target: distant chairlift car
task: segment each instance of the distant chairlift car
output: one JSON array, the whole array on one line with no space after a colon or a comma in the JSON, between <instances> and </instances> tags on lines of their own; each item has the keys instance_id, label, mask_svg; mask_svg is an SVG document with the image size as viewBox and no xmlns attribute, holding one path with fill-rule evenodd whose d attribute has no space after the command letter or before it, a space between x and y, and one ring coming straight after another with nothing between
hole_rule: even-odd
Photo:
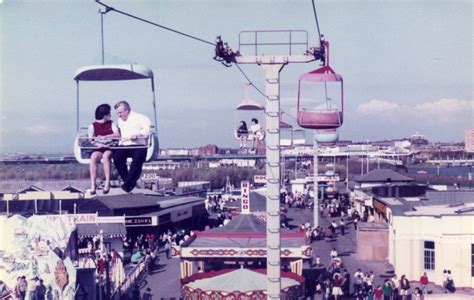
<instances>
[{"instance_id":1,"label":"distant chairlift car","mask_svg":"<svg viewBox=\"0 0 474 300\"><path fill-rule=\"evenodd\" d=\"M265 138L265 131L263 128L262 122L265 116L264 111L265 113L265 107L261 104L252 99L248 95L248 89L249 85L247 83L245 91L245 97L242 102L237 105L235 109L235 117L234 124L236 124L234 131L234 136L237 140L241 140L238 134L239 125L242 120L242 116L241 116L243 112L252 112L252 118L256 118L259 122L262 129L260 133L257 137L259 141L263 141ZM245 121L248 129L250 133L250 128L251 124L250 119ZM250 134L245 138L251 142ZM259 115L258 117L254 115Z\"/></svg>"},{"instance_id":2,"label":"distant chairlift car","mask_svg":"<svg viewBox=\"0 0 474 300\"><path fill-rule=\"evenodd\" d=\"M89 164L90 160L90 153L94 148L86 145L88 144L83 142L88 140L87 131L87 127L80 127L79 106L80 102L79 81L94 81L98 82L107 81L120 81L146 79L151 80L152 104L152 108L154 115L154 121L148 141L147 146L127 146L126 149L135 148L147 148L146 162L155 159L159 151L159 145L157 133L157 122L155 98L154 78L153 71L149 68L145 66L137 64L128 64L126 65L105 65L87 66L79 68L76 72L74 78L77 84L77 96L76 102L77 112L76 116L77 120L76 126L78 134L74 142L74 154L77 161L82 164ZM121 148L121 146L112 146L111 150Z\"/></svg>"},{"instance_id":3,"label":"distant chairlift car","mask_svg":"<svg viewBox=\"0 0 474 300\"><path fill-rule=\"evenodd\" d=\"M293 128L293 126L283 120L283 118L284 112L281 112L280 117L279 125L280 131L280 146L281 148L285 148L292 147L294 143Z\"/></svg>"},{"instance_id":4,"label":"distant chairlift car","mask_svg":"<svg viewBox=\"0 0 474 300\"><path fill-rule=\"evenodd\" d=\"M298 86L297 113L297 121L300 127L319 130L326 129L335 129L340 127L343 123L343 109L344 105L343 88L343 78L332 69L329 64L329 45L326 41L327 64L325 66L304 74L300 76ZM303 107L303 100L307 98L311 101L312 109ZM318 102L316 99L323 99Z\"/></svg>"}]
</instances>

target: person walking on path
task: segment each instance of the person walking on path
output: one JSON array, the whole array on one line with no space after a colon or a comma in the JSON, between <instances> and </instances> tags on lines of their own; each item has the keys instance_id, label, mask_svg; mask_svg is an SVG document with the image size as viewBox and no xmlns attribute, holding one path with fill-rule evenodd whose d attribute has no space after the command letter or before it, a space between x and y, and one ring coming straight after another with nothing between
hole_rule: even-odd
<instances>
[{"instance_id":1,"label":"person walking on path","mask_svg":"<svg viewBox=\"0 0 474 300\"><path fill-rule=\"evenodd\" d=\"M333 248L330 253L330 256L332 260L336 258L338 255L336 248Z\"/></svg>"},{"instance_id":2,"label":"person walking on path","mask_svg":"<svg viewBox=\"0 0 474 300\"><path fill-rule=\"evenodd\" d=\"M414 290L413 296L412 299L417 300L424 300L424 295L420 288L418 287L417 286Z\"/></svg>"},{"instance_id":3,"label":"person walking on path","mask_svg":"<svg viewBox=\"0 0 474 300\"><path fill-rule=\"evenodd\" d=\"M142 296L142 300L152 300L152 296L153 296L151 292L151 289L149 288L147 288L145 292Z\"/></svg>"},{"instance_id":4,"label":"person walking on path","mask_svg":"<svg viewBox=\"0 0 474 300\"><path fill-rule=\"evenodd\" d=\"M402 298L404 300L406 300L409 294L410 284L408 280L405 276L406 275L402 275L400 281L400 286Z\"/></svg>"},{"instance_id":5,"label":"person walking on path","mask_svg":"<svg viewBox=\"0 0 474 300\"><path fill-rule=\"evenodd\" d=\"M355 217L353 221L354 229L355 230L357 230L358 217Z\"/></svg>"},{"instance_id":6,"label":"person walking on path","mask_svg":"<svg viewBox=\"0 0 474 300\"><path fill-rule=\"evenodd\" d=\"M35 289L35 296L36 296L35 300L45 300L46 290L46 288L44 284L43 283L43 279L40 279L38 284Z\"/></svg>"},{"instance_id":7,"label":"person walking on path","mask_svg":"<svg viewBox=\"0 0 474 300\"><path fill-rule=\"evenodd\" d=\"M341 287L342 282L341 277L339 273L335 273L332 280L332 295L333 295L335 300L339 299L340 298L338 297L343 295Z\"/></svg>"},{"instance_id":8,"label":"person walking on path","mask_svg":"<svg viewBox=\"0 0 474 300\"><path fill-rule=\"evenodd\" d=\"M446 294L447 292L447 270L443 270L443 276L442 274L443 280L442 286Z\"/></svg>"},{"instance_id":9,"label":"person walking on path","mask_svg":"<svg viewBox=\"0 0 474 300\"><path fill-rule=\"evenodd\" d=\"M132 299L135 300L139 300L141 299L140 294L140 290L139 285L135 285L132 291Z\"/></svg>"},{"instance_id":10,"label":"person walking on path","mask_svg":"<svg viewBox=\"0 0 474 300\"><path fill-rule=\"evenodd\" d=\"M392 277L391 281L392 283L392 298L397 300L400 293L400 282L396 274Z\"/></svg>"},{"instance_id":11,"label":"person walking on path","mask_svg":"<svg viewBox=\"0 0 474 300\"><path fill-rule=\"evenodd\" d=\"M383 292L383 299L386 300L391 300L392 294L392 285L390 280L386 278L382 288Z\"/></svg>"},{"instance_id":12,"label":"person walking on path","mask_svg":"<svg viewBox=\"0 0 474 300\"><path fill-rule=\"evenodd\" d=\"M384 296L382 288L379 284L374 291L374 296L375 300L382 300L383 294Z\"/></svg>"},{"instance_id":13,"label":"person walking on path","mask_svg":"<svg viewBox=\"0 0 474 300\"><path fill-rule=\"evenodd\" d=\"M343 219L341 217L340 223L340 227L341 235L344 235L345 233L345 223Z\"/></svg>"},{"instance_id":14,"label":"person walking on path","mask_svg":"<svg viewBox=\"0 0 474 300\"><path fill-rule=\"evenodd\" d=\"M336 238L336 230L338 226L335 220L334 219L331 223L331 231L334 239L335 236Z\"/></svg>"},{"instance_id":15,"label":"person walking on path","mask_svg":"<svg viewBox=\"0 0 474 300\"><path fill-rule=\"evenodd\" d=\"M164 247L167 259L170 259L170 256L171 246L169 241L167 241Z\"/></svg>"}]
</instances>

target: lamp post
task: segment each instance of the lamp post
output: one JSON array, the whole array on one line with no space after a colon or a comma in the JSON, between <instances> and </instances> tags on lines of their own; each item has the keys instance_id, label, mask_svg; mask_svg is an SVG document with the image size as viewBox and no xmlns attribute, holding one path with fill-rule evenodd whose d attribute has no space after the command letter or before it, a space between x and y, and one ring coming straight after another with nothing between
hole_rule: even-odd
<instances>
[{"instance_id":1,"label":"lamp post","mask_svg":"<svg viewBox=\"0 0 474 300\"><path fill-rule=\"evenodd\" d=\"M316 137L316 130L315 132L314 138L313 153L313 176L314 176L313 180L314 184L313 186L314 194L313 215L313 225L315 229L319 224L319 193L318 172L318 147Z\"/></svg>"},{"instance_id":2,"label":"lamp post","mask_svg":"<svg viewBox=\"0 0 474 300\"><path fill-rule=\"evenodd\" d=\"M370 172L369 171L369 140L367 139L366 151L367 161L366 173Z\"/></svg>"},{"instance_id":3,"label":"lamp post","mask_svg":"<svg viewBox=\"0 0 474 300\"><path fill-rule=\"evenodd\" d=\"M471 191L472 187L472 166L473 166L471 163L468 175L469 184L469 188Z\"/></svg>"}]
</instances>

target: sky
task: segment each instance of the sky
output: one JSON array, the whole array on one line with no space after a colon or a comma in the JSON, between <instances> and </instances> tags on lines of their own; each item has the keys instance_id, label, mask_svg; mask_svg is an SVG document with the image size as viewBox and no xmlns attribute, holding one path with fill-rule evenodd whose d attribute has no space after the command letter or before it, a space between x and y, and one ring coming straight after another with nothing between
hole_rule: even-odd
<instances>
[{"instance_id":1,"label":"sky","mask_svg":"<svg viewBox=\"0 0 474 300\"><path fill-rule=\"evenodd\" d=\"M465 128L474 127L473 70L473 1L354 1L315 1L320 29L330 44L330 64L344 79L344 125L339 129L340 139L358 141L391 139L407 137L416 132L423 134L431 141L463 141ZM76 84L73 78L77 69L86 65L101 64L100 6L92 0L58 1L48 0L42 1L0 0L0 153L71 153L76 131ZM105 64L137 63L149 66L155 74L159 140L162 148L192 147L213 144L223 147L238 147L232 131L242 116L234 108L244 99L246 79L235 66L227 68L212 59L214 52L212 45L184 37L113 12L104 15ZM211 42L219 35L234 48L238 48L240 31L269 30L307 30L309 45L317 45L318 34L310 0L283 0L133 1L103 1L107 4L126 12ZM85 127L93 121L95 107L102 103L113 104L122 99L129 100L133 110L153 117L149 82L134 81L123 83L80 83L80 126ZM303 64L288 64L281 72L281 109L295 116L298 77L302 74L320 67L318 62ZM242 70L261 91L265 88L264 73L259 65L241 65ZM256 90L250 90L249 97L263 104L265 99ZM281 35L267 38L271 41L281 41ZM287 50L278 49L278 55L288 55ZM307 140L311 142L312 132L307 130ZM285 120L296 127L296 123L290 118ZM255 116L264 122L263 114ZM248 48L240 51L245 55Z\"/></svg>"}]
</instances>

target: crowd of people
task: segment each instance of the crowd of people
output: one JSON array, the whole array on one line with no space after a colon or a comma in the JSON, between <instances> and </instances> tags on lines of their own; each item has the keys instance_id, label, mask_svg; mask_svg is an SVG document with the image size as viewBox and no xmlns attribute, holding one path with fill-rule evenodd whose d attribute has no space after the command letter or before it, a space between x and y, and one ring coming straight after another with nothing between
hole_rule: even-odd
<instances>
[{"instance_id":1,"label":"crowd of people","mask_svg":"<svg viewBox=\"0 0 474 300\"><path fill-rule=\"evenodd\" d=\"M33 300L53 300L53 295L51 286L46 287L42 279L36 276L31 278L32 279L27 280L26 276L18 276L16 284L13 290L7 287L5 283L0 279L0 299L15 299L26 300L24 299ZM54 299L58 299L57 295Z\"/></svg>"},{"instance_id":2,"label":"crowd of people","mask_svg":"<svg viewBox=\"0 0 474 300\"><path fill-rule=\"evenodd\" d=\"M329 265L323 265L321 258L321 253L313 249L309 262L310 267L324 270L316 281L314 293L324 299L340 299L389 300L410 299L423 300L428 291L429 280L425 271L418 281L410 282L404 274L400 277L393 275L376 285L376 274L371 270L363 272L360 268L352 275L335 247L329 251ZM359 222L374 222L373 213L368 209L364 209L362 215L357 211L353 202L343 194L338 197L324 197L325 199L319 201L319 215L326 225L313 227L308 221L299 225L297 231L305 233L307 245L316 241L322 241L333 242L335 238L345 236L352 227L356 231ZM280 198L283 205L296 210L303 210L308 209L313 211L313 195L306 190L302 192L291 193L283 191ZM455 293L454 281L450 270L443 270L443 288L446 293ZM282 222L282 227L289 227L287 223Z\"/></svg>"}]
</instances>

